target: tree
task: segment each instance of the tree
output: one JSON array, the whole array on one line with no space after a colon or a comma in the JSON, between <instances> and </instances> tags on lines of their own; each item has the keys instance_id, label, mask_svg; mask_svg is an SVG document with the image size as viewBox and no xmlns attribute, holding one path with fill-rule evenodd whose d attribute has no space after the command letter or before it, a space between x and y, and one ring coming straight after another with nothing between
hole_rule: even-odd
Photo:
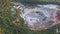
<instances>
[{"instance_id":1,"label":"tree","mask_svg":"<svg viewBox=\"0 0 60 34\"><path fill-rule=\"evenodd\" d=\"M11 2L11 0L0 0L2 2L0 3L0 28L3 29L1 30L3 32L3 34L17 34L19 32L17 31L19 27L15 26L15 24L13 22L14 21L14 17L12 17L11 10L10 9L12 8L10 7L11 6L11 3L10 2ZM19 22L20 23L20 22ZM2 34L2 33L1 34Z\"/></svg>"}]
</instances>

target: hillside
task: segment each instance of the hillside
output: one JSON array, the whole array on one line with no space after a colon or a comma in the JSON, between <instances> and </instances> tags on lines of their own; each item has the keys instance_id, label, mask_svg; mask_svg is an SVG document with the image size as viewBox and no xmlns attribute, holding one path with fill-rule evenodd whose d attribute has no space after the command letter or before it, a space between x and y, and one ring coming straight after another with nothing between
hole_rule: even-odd
<instances>
[{"instance_id":1,"label":"hillside","mask_svg":"<svg viewBox=\"0 0 60 34\"><path fill-rule=\"evenodd\" d=\"M59 34L57 33L56 33L56 29L59 29L60 31L60 24L57 25L53 27L46 30L42 29L44 30L31 30L27 27L28 26L24 24L24 22L23 18L21 18L20 14L20 10L18 9L19 10L15 9L13 10L15 11L11 11L11 6L12 6L11 2L24 2L22 3L26 2L23 0L22 1L20 0L0 0L0 34ZM29 1L27 0L26 1L27 2L30 4L30 3L33 4L31 3L35 4L35 2L41 3L39 2L45 3L45 1L46 0L40 0L42 1L38 0L32 0L34 1L30 0ZM55 2L59 4L60 0L51 0L53 1L49 0L47 1L46 2L51 2L55 3ZM14 13L15 13L15 14L14 15Z\"/></svg>"}]
</instances>

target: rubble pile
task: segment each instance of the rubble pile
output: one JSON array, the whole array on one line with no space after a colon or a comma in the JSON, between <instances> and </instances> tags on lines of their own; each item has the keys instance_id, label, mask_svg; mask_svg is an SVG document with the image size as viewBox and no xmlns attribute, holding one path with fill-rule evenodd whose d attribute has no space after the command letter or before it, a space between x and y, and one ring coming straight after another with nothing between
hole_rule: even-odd
<instances>
[{"instance_id":1,"label":"rubble pile","mask_svg":"<svg viewBox=\"0 0 60 34\"><path fill-rule=\"evenodd\" d=\"M48 4L46 5L38 5L34 7L32 6L27 6L29 7L23 6L18 5L20 6L18 6L21 11L22 15L21 13L21 17L25 20L25 24L27 24L27 25L30 29L35 30L47 29L53 26L58 22L56 21L60 19L60 10L59 12L57 7L59 6L56 5Z\"/></svg>"}]
</instances>

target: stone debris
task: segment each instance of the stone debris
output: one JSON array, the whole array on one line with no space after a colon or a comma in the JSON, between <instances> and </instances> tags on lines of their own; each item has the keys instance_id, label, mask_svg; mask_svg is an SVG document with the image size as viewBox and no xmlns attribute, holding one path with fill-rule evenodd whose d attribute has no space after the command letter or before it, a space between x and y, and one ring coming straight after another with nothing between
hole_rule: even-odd
<instances>
[{"instance_id":1,"label":"stone debris","mask_svg":"<svg viewBox=\"0 0 60 34\"><path fill-rule=\"evenodd\" d=\"M38 5L33 8L29 6L29 7L26 7L24 6L23 7L21 6L20 5L18 7L16 7L17 10L18 8L20 9L22 14L21 15L22 18L26 21L25 24L27 24L28 27L31 29L34 28L33 30L35 30L35 29L38 30L38 29L42 29L43 28L43 29L47 29L53 26L54 26L53 24L55 24L56 23L56 19L59 20L60 17L58 17L56 13L57 13L57 7L58 7L58 5L47 4L47 5ZM15 8L15 6L13 6ZM59 15L60 13L58 14ZM19 7L20 7L20 8ZM59 11L58 11L59 12ZM57 18L56 17L57 17Z\"/></svg>"}]
</instances>

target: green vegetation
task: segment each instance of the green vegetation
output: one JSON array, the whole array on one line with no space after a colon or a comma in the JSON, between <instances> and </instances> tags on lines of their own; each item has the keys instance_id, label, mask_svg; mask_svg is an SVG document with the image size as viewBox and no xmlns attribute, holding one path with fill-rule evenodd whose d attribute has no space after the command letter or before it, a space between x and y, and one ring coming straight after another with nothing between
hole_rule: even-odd
<instances>
[{"instance_id":1,"label":"green vegetation","mask_svg":"<svg viewBox=\"0 0 60 34\"><path fill-rule=\"evenodd\" d=\"M12 1L16 2L27 3L36 4L40 3L38 4L49 4L47 3L54 4L60 4L60 0L14 0Z\"/></svg>"}]
</instances>

